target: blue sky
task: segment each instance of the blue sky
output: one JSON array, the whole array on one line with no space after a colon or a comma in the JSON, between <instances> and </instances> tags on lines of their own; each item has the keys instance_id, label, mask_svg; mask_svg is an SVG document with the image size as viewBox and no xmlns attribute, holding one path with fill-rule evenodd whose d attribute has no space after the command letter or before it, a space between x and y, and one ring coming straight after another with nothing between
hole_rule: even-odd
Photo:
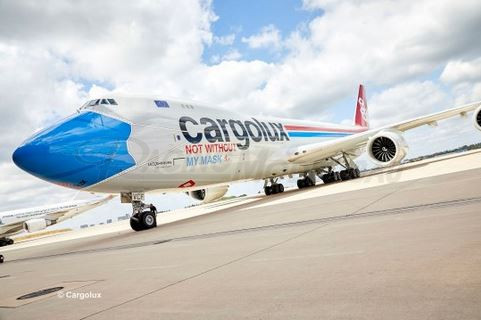
<instances>
[{"instance_id":1,"label":"blue sky","mask_svg":"<svg viewBox=\"0 0 481 320\"><path fill-rule=\"evenodd\" d=\"M264 49L252 49L248 48L247 44L242 42L242 37L248 37L259 32L265 26L273 25L279 30L282 37L286 36L290 33L309 21L314 17L323 13L319 10L315 11L304 10L302 7L302 2L298 0L290 0L276 1L272 0L252 1L245 1L225 0L225 1L213 1L213 10L219 19L212 24L211 28L214 34L220 37L235 34L235 39L232 46L227 46L214 43L209 47L206 47L204 53L204 63L212 64L212 57L216 55L222 55L233 49L237 49L242 55L243 60L253 60L257 59L269 62L275 62L282 59L282 54L275 53L270 50Z\"/></svg>"}]
</instances>

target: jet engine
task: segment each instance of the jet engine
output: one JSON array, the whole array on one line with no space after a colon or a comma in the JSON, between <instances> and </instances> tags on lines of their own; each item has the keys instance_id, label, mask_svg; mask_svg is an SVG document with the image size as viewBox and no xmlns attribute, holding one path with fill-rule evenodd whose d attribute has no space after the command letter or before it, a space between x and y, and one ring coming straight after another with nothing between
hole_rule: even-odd
<instances>
[{"instance_id":1,"label":"jet engine","mask_svg":"<svg viewBox=\"0 0 481 320\"><path fill-rule=\"evenodd\" d=\"M32 220L28 220L23 223L23 228L29 232L33 232L45 229L48 225L47 220L43 219L30 219Z\"/></svg>"},{"instance_id":2,"label":"jet engine","mask_svg":"<svg viewBox=\"0 0 481 320\"><path fill-rule=\"evenodd\" d=\"M403 137L401 132L394 130L386 130L380 132L369 139L367 146L367 151L371 159L376 165L384 167L395 165L400 163L406 155L408 151L408 147Z\"/></svg>"},{"instance_id":3,"label":"jet engine","mask_svg":"<svg viewBox=\"0 0 481 320\"><path fill-rule=\"evenodd\" d=\"M481 131L481 106L474 111L473 118L473 123L476 129Z\"/></svg>"},{"instance_id":4,"label":"jet engine","mask_svg":"<svg viewBox=\"0 0 481 320\"><path fill-rule=\"evenodd\" d=\"M202 189L188 192L188 194L192 197L197 200L200 200L206 203L212 202L219 199L225 195L228 189L228 186L221 186L219 187L214 187L206 189Z\"/></svg>"}]
</instances>

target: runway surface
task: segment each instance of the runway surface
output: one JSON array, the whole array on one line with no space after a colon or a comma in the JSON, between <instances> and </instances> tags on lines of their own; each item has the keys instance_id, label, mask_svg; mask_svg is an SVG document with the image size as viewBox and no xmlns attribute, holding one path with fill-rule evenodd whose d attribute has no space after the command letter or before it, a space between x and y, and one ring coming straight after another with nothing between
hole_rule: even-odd
<instances>
[{"instance_id":1,"label":"runway surface","mask_svg":"<svg viewBox=\"0 0 481 320\"><path fill-rule=\"evenodd\" d=\"M17 245L1 250L7 261L0 268L0 319L272 319L481 319L481 152L473 152L403 166L354 180L266 197L257 197L177 212L184 220L173 222L172 216L164 217L166 225L139 233L131 231L123 224L95 231L81 231ZM51 293L37 297L21 296L52 287Z\"/></svg>"}]
</instances>

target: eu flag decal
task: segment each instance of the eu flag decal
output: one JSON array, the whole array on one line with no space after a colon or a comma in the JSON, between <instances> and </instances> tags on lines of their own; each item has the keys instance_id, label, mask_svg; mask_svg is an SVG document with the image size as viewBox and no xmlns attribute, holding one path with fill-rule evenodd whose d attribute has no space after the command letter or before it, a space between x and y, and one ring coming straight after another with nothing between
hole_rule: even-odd
<instances>
[{"instance_id":1,"label":"eu flag decal","mask_svg":"<svg viewBox=\"0 0 481 320\"><path fill-rule=\"evenodd\" d=\"M158 108L169 108L169 106L167 102L168 101L160 100L154 100L155 103Z\"/></svg>"}]
</instances>

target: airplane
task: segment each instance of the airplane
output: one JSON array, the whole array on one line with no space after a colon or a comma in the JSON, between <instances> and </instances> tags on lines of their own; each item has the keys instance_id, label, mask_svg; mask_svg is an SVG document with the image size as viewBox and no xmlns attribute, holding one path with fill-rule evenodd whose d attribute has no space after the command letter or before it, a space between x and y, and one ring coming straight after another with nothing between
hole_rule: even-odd
<instances>
[{"instance_id":1,"label":"airplane","mask_svg":"<svg viewBox=\"0 0 481 320\"><path fill-rule=\"evenodd\" d=\"M12 157L17 166L38 178L66 187L93 192L120 194L121 203L132 203L130 225L134 231L157 227L155 206L144 204L145 192L160 192L183 191L196 199L208 202L221 198L228 190L229 183L236 181L264 180L264 191L267 196L285 191L281 178L298 174L297 187L301 189L315 186L317 176L326 184L358 178L361 174L355 161L364 151L377 166L390 166L399 164L407 154L408 148L402 132L424 125L436 126L438 121L459 115L465 117L468 112L474 111L473 122L476 129L481 130L481 101L374 129L369 127L368 110L364 86L360 85L355 108L353 125L346 125L246 115L193 103L154 97L132 97L111 95L88 101L71 116L33 135L15 150Z\"/></svg>"},{"instance_id":2,"label":"airplane","mask_svg":"<svg viewBox=\"0 0 481 320\"><path fill-rule=\"evenodd\" d=\"M78 200L46 206L42 206L25 209L20 209L3 212L0 213L0 247L13 244L14 240L8 237L25 231L30 232L36 232L75 216L81 213L96 207L102 205L112 199L113 195L108 196L96 199L84 200Z\"/></svg>"}]
</instances>

